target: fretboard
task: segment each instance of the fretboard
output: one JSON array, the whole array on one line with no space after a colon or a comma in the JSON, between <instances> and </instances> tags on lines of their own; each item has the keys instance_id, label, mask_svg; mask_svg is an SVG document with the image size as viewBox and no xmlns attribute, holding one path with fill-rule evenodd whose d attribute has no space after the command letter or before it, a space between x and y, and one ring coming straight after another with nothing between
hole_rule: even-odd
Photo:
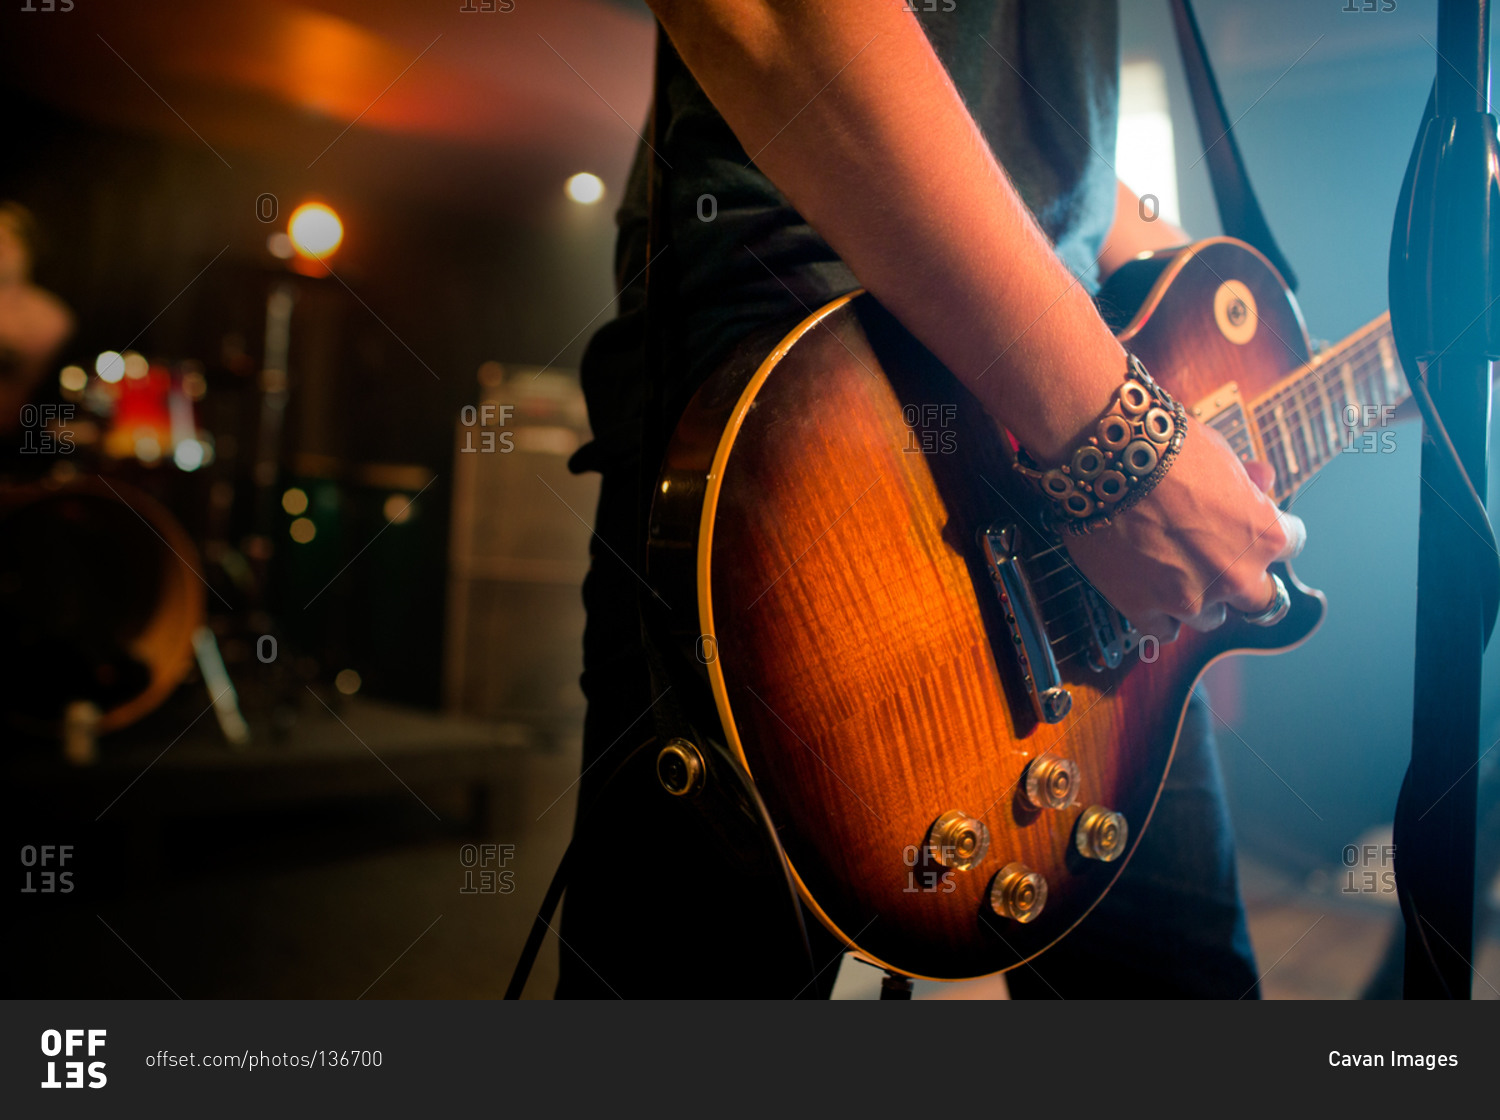
<instances>
[{"instance_id":1,"label":"fretboard","mask_svg":"<svg viewBox=\"0 0 1500 1120\"><path fill-rule=\"evenodd\" d=\"M1395 407L1410 397L1392 339L1388 314L1384 314L1294 372L1264 395L1209 421L1244 459L1257 455L1256 445L1276 472L1275 499L1287 498L1331 460L1347 451L1362 450L1373 440L1380 447L1380 429L1390 424ZM1247 413L1253 425L1244 423Z\"/></svg>"}]
</instances>

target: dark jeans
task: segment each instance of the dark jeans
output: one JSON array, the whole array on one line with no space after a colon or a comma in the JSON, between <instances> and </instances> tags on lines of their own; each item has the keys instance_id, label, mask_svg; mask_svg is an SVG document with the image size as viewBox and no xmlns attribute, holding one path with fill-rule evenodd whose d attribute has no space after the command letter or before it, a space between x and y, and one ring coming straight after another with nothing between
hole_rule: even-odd
<instances>
[{"instance_id":1,"label":"dark jeans","mask_svg":"<svg viewBox=\"0 0 1500 1120\"><path fill-rule=\"evenodd\" d=\"M585 837L563 905L559 998L671 995L710 997L825 997L832 990L841 944L813 918L803 915L814 962L787 946L801 943L792 907L765 904L764 884L752 885L739 862L683 825L659 820L664 798L644 782L616 782L599 801L604 776L653 732L649 676L640 636L636 577L620 558L633 556L635 478L624 472L604 476L590 571L582 590L588 615L582 685L589 703L585 726L580 810L607 824ZM1196 698L1189 708L1174 763L1152 823L1118 882L1083 923L1056 947L1006 977L1015 998L1258 998L1259 986L1238 888L1230 827L1207 707Z\"/></svg>"}]
</instances>

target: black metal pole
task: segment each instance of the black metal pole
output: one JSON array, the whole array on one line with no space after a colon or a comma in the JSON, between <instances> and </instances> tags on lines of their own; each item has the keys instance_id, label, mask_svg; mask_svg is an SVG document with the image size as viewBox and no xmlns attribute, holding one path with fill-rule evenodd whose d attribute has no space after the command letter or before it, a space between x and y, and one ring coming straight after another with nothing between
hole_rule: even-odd
<instances>
[{"instance_id":1,"label":"black metal pole","mask_svg":"<svg viewBox=\"0 0 1500 1120\"><path fill-rule=\"evenodd\" d=\"M1412 753L1396 865L1407 899L1405 998L1469 997L1475 889L1475 822L1479 740L1481 654L1484 645L1483 580L1489 545L1462 511L1472 508L1464 485L1431 431L1424 428L1418 568L1417 630ZM1489 14L1488 0L1440 0L1435 97L1437 157L1426 285L1431 331L1418 331L1428 340L1426 381L1435 405L1481 501L1485 496L1491 381L1487 319L1494 118L1489 116Z\"/></svg>"}]
</instances>

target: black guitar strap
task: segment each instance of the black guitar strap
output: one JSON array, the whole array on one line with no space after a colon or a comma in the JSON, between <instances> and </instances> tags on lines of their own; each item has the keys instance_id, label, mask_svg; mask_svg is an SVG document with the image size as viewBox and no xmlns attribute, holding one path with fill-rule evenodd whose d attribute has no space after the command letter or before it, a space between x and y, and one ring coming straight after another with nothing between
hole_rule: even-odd
<instances>
[{"instance_id":1,"label":"black guitar strap","mask_svg":"<svg viewBox=\"0 0 1500 1120\"><path fill-rule=\"evenodd\" d=\"M1219 214L1224 232L1255 247L1275 266L1290 289L1296 290L1297 278L1276 243L1254 193L1216 82L1190 0L1170 0L1180 51Z\"/></svg>"}]
</instances>

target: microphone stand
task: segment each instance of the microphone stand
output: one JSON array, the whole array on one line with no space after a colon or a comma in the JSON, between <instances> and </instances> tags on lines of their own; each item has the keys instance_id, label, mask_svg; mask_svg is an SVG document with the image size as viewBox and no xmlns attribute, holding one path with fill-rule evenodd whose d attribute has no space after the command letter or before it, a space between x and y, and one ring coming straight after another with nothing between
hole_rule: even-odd
<instances>
[{"instance_id":1,"label":"microphone stand","mask_svg":"<svg viewBox=\"0 0 1500 1120\"><path fill-rule=\"evenodd\" d=\"M1391 314L1402 360L1424 418L1418 569L1416 656L1411 762L1396 813L1396 874L1406 925L1404 998L1470 998L1475 904L1476 799L1479 757L1481 657L1493 623L1495 556L1493 535L1484 512L1491 399L1491 357L1500 355L1491 307L1497 296L1491 273L1496 218L1500 218L1500 145L1489 106L1489 0L1439 0L1435 89L1407 173L1393 235L1391 261Z\"/></svg>"}]
</instances>

